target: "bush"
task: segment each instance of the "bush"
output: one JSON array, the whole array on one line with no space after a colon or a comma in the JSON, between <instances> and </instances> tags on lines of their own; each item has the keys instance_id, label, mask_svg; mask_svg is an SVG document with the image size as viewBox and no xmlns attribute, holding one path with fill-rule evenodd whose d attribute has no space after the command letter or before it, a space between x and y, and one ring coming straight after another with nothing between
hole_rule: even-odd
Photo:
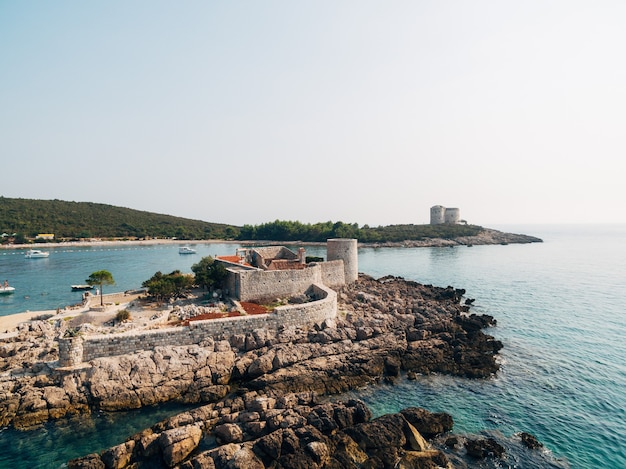
<instances>
[{"instance_id":1,"label":"bush","mask_svg":"<svg viewBox=\"0 0 626 469\"><path fill-rule=\"evenodd\" d=\"M119 322L130 320L130 312L126 309L122 309L117 312L116 317L116 321Z\"/></svg>"}]
</instances>

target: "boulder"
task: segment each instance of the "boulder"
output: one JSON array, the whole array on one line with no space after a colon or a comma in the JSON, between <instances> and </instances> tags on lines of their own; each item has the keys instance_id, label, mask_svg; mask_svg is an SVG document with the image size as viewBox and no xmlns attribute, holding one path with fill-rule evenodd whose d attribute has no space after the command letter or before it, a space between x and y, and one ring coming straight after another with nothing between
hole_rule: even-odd
<instances>
[{"instance_id":1,"label":"boulder","mask_svg":"<svg viewBox=\"0 0 626 469\"><path fill-rule=\"evenodd\" d=\"M539 442L537 438L533 435L529 433L523 432L520 435L521 440L524 445L525 446L530 449L537 449L543 447L543 444Z\"/></svg>"},{"instance_id":2,"label":"boulder","mask_svg":"<svg viewBox=\"0 0 626 469\"><path fill-rule=\"evenodd\" d=\"M202 436L202 431L199 426L194 424L176 428L163 432L159 437L158 443L162 452L163 462L169 467L173 467L183 461L193 450L197 448Z\"/></svg>"},{"instance_id":3,"label":"boulder","mask_svg":"<svg viewBox=\"0 0 626 469\"><path fill-rule=\"evenodd\" d=\"M239 443L243 441L244 437L242 428L238 424L232 423L227 423L220 425L216 426L214 431L217 441L221 444L235 443Z\"/></svg>"},{"instance_id":4,"label":"boulder","mask_svg":"<svg viewBox=\"0 0 626 469\"><path fill-rule=\"evenodd\" d=\"M494 438L479 438L477 439L467 439L464 445L468 455L475 458L480 459L488 457L500 458L504 455L505 451L504 447L497 442Z\"/></svg>"},{"instance_id":5,"label":"boulder","mask_svg":"<svg viewBox=\"0 0 626 469\"><path fill-rule=\"evenodd\" d=\"M107 469L122 469L128 466L131 459L135 443L133 440L123 443L103 452L100 457Z\"/></svg>"},{"instance_id":6,"label":"boulder","mask_svg":"<svg viewBox=\"0 0 626 469\"><path fill-rule=\"evenodd\" d=\"M80 458L73 459L67 462L67 469L106 469L105 463L102 460L98 454L92 453Z\"/></svg>"},{"instance_id":7,"label":"boulder","mask_svg":"<svg viewBox=\"0 0 626 469\"><path fill-rule=\"evenodd\" d=\"M453 426L453 419L449 414L443 413L432 413L422 408L411 407L404 409L400 412L404 417L424 438L429 439L441 434L452 430Z\"/></svg>"}]
</instances>

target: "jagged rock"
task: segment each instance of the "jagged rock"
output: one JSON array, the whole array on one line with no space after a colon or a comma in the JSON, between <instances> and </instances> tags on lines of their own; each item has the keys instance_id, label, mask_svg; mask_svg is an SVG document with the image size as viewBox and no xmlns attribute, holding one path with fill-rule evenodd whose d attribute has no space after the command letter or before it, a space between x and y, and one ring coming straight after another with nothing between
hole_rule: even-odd
<instances>
[{"instance_id":1,"label":"jagged rock","mask_svg":"<svg viewBox=\"0 0 626 469\"><path fill-rule=\"evenodd\" d=\"M168 467L172 467L183 461L199 444L202 434L202 430L196 425L187 425L187 426L176 428L163 432L159 437L158 443L161 449L163 461Z\"/></svg>"},{"instance_id":2,"label":"jagged rock","mask_svg":"<svg viewBox=\"0 0 626 469\"><path fill-rule=\"evenodd\" d=\"M204 452L196 456L180 465L180 469L215 469L215 463L212 457L206 452Z\"/></svg>"},{"instance_id":3,"label":"jagged rock","mask_svg":"<svg viewBox=\"0 0 626 469\"><path fill-rule=\"evenodd\" d=\"M501 458L505 451L504 447L498 443L494 438L479 438L477 439L468 439L464 445L468 455L472 457L481 459L483 458L490 457Z\"/></svg>"},{"instance_id":4,"label":"jagged rock","mask_svg":"<svg viewBox=\"0 0 626 469\"><path fill-rule=\"evenodd\" d=\"M437 450L426 450L422 451L407 451L403 454L395 467L398 469L436 469L450 467L446 456L441 452Z\"/></svg>"},{"instance_id":5,"label":"jagged rock","mask_svg":"<svg viewBox=\"0 0 626 469\"><path fill-rule=\"evenodd\" d=\"M424 438L429 439L441 434L452 430L454 424L452 416L446 413L432 413L422 408L411 407L404 409L400 412L404 417Z\"/></svg>"},{"instance_id":6,"label":"jagged rock","mask_svg":"<svg viewBox=\"0 0 626 469\"><path fill-rule=\"evenodd\" d=\"M404 418L401 414L392 414L379 417L371 421L358 424L344 429L344 432L357 442L361 448L367 451L392 447L396 448L405 446L407 442L404 430L406 422Z\"/></svg>"},{"instance_id":7,"label":"jagged rock","mask_svg":"<svg viewBox=\"0 0 626 469\"><path fill-rule=\"evenodd\" d=\"M330 451L327 444L323 442L319 441L312 441L306 445L305 449L306 451L318 465L323 466L328 462L330 455Z\"/></svg>"},{"instance_id":8,"label":"jagged rock","mask_svg":"<svg viewBox=\"0 0 626 469\"><path fill-rule=\"evenodd\" d=\"M129 464L135 444L133 440L123 443L103 452L101 458L107 469L123 469Z\"/></svg>"},{"instance_id":9,"label":"jagged rock","mask_svg":"<svg viewBox=\"0 0 626 469\"><path fill-rule=\"evenodd\" d=\"M242 442L244 438L243 431L240 425L232 423L224 423L226 424L218 425L215 429L215 434L217 439L220 444L237 443Z\"/></svg>"},{"instance_id":10,"label":"jagged rock","mask_svg":"<svg viewBox=\"0 0 626 469\"><path fill-rule=\"evenodd\" d=\"M369 457L367 454L354 440L344 433L341 433L337 435L335 446L336 444L336 448L333 457L342 467L362 467L362 465Z\"/></svg>"},{"instance_id":11,"label":"jagged rock","mask_svg":"<svg viewBox=\"0 0 626 469\"><path fill-rule=\"evenodd\" d=\"M213 459L215 467L217 469L227 468L229 463L232 459L235 453L240 449L240 445L231 443L206 451L204 454L209 457Z\"/></svg>"},{"instance_id":12,"label":"jagged rock","mask_svg":"<svg viewBox=\"0 0 626 469\"><path fill-rule=\"evenodd\" d=\"M227 465L228 469L265 469L265 465L261 461L250 448L244 446L235 451L229 460Z\"/></svg>"},{"instance_id":13,"label":"jagged rock","mask_svg":"<svg viewBox=\"0 0 626 469\"><path fill-rule=\"evenodd\" d=\"M106 469L105 463L102 460L99 455L93 453L83 457L70 460L67 464L68 469Z\"/></svg>"},{"instance_id":14,"label":"jagged rock","mask_svg":"<svg viewBox=\"0 0 626 469\"><path fill-rule=\"evenodd\" d=\"M521 440L524 445L525 446L530 449L535 449L543 447L543 444L539 442L535 436L529 433L523 432L520 435Z\"/></svg>"}]
</instances>

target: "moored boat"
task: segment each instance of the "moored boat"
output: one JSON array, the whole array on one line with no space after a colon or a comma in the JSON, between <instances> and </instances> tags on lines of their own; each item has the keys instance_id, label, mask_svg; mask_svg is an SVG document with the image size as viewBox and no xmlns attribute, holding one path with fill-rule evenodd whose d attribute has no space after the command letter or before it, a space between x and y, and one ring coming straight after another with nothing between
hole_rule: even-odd
<instances>
[{"instance_id":1,"label":"moored boat","mask_svg":"<svg viewBox=\"0 0 626 469\"><path fill-rule=\"evenodd\" d=\"M26 252L25 257L28 258L46 258L49 256L49 252L42 251L40 250L30 249L30 250Z\"/></svg>"},{"instance_id":2,"label":"moored boat","mask_svg":"<svg viewBox=\"0 0 626 469\"><path fill-rule=\"evenodd\" d=\"M15 290L15 288L10 286L4 286L0 285L0 295L12 294Z\"/></svg>"},{"instance_id":3,"label":"moored boat","mask_svg":"<svg viewBox=\"0 0 626 469\"><path fill-rule=\"evenodd\" d=\"M195 254L196 252L196 250L191 248L187 246L183 246L179 248L179 254Z\"/></svg>"},{"instance_id":4,"label":"moored boat","mask_svg":"<svg viewBox=\"0 0 626 469\"><path fill-rule=\"evenodd\" d=\"M71 285L71 289L74 291L78 291L91 290L95 287L94 286L86 284L84 285Z\"/></svg>"}]
</instances>

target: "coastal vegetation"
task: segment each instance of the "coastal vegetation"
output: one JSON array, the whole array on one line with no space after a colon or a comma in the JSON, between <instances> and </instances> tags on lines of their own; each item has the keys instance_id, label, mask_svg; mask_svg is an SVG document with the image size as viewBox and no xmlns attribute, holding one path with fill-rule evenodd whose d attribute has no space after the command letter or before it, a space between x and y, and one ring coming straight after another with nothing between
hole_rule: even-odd
<instances>
[{"instance_id":1,"label":"coastal vegetation","mask_svg":"<svg viewBox=\"0 0 626 469\"><path fill-rule=\"evenodd\" d=\"M296 221L277 221L256 225L244 225L239 232L238 240L263 240L286 241L321 242L334 238L355 238L364 243L402 242L408 240L422 240L432 238L452 239L463 236L474 236L483 231L482 227L475 225L460 225L442 224L438 225L422 224L408 224L371 227L367 224L360 227L356 223L350 224L330 221L322 223L306 224Z\"/></svg>"},{"instance_id":2,"label":"coastal vegetation","mask_svg":"<svg viewBox=\"0 0 626 469\"><path fill-rule=\"evenodd\" d=\"M168 301L172 299L183 297L187 291L196 286L207 289L216 288L221 288L227 277L227 272L223 265L214 261L212 257L208 256L203 258L197 263L191 266L194 275L187 274L183 274L180 270L176 270L168 274L164 274L158 270L151 278L142 283L142 287L147 288L148 294L160 302Z\"/></svg>"},{"instance_id":3,"label":"coastal vegetation","mask_svg":"<svg viewBox=\"0 0 626 469\"><path fill-rule=\"evenodd\" d=\"M92 273L86 280L87 285L97 286L99 287L101 306L103 306L103 285L114 285L115 283L114 279L112 275L109 271L105 270L101 270Z\"/></svg>"},{"instance_id":4,"label":"coastal vegetation","mask_svg":"<svg viewBox=\"0 0 626 469\"><path fill-rule=\"evenodd\" d=\"M148 294L161 302L174 298L178 298L183 296L185 292L193 287L195 281L193 276L189 274L183 274L180 270L176 270L168 274L163 274L159 271L154 274L151 278L143 282L142 286L148 289Z\"/></svg>"},{"instance_id":5,"label":"coastal vegetation","mask_svg":"<svg viewBox=\"0 0 626 469\"><path fill-rule=\"evenodd\" d=\"M12 239L17 243L30 239L35 241L38 234L45 233L54 234L54 241L97 238L125 238L129 239L154 238L203 239L232 239L238 235L240 229L234 226L207 222L90 202L72 202L57 200L43 200L10 198L0 197L0 232L10 236L3 236L4 241Z\"/></svg>"},{"instance_id":6,"label":"coastal vegetation","mask_svg":"<svg viewBox=\"0 0 626 469\"><path fill-rule=\"evenodd\" d=\"M278 220L257 225L246 224L242 227L208 222L89 202L71 202L56 200L19 199L0 197L0 228L2 243L22 244L28 242L43 243L53 241L89 240L93 238L106 239L126 239L171 238L186 240L194 239L198 240L217 239L245 241L259 241L264 240L281 241L323 242L331 238L355 238L364 243L376 243L418 241L437 238L446 239L477 235L485 230L480 226L461 224L454 225L404 224L372 227L367 224L360 226L356 223L335 222L303 223L299 221ZM54 239L37 236L41 234L54 234Z\"/></svg>"},{"instance_id":7,"label":"coastal vegetation","mask_svg":"<svg viewBox=\"0 0 626 469\"><path fill-rule=\"evenodd\" d=\"M195 284L202 288L208 289L213 288L221 288L227 277L227 272L224 266L220 263L215 262L213 258L209 256L203 258L197 263L192 265L191 269L195 276Z\"/></svg>"}]
</instances>

